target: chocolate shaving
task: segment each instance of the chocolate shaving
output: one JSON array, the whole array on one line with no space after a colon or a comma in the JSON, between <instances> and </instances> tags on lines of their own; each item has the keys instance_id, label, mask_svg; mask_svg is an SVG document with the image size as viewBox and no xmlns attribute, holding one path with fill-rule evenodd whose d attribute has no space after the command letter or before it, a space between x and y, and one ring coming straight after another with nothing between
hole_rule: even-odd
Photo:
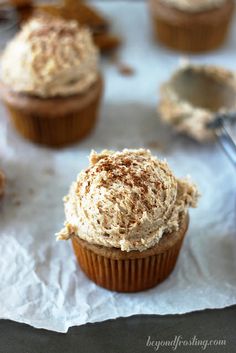
<instances>
[{"instance_id":1,"label":"chocolate shaving","mask_svg":"<svg viewBox=\"0 0 236 353\"><path fill-rule=\"evenodd\" d=\"M130 66L126 64L120 63L118 66L118 70L121 75L128 76L133 76L135 72L135 70Z\"/></svg>"},{"instance_id":2,"label":"chocolate shaving","mask_svg":"<svg viewBox=\"0 0 236 353\"><path fill-rule=\"evenodd\" d=\"M127 76L131 76L135 74L135 70L131 66L127 64L122 62L117 54L118 53L113 53L110 58L111 63L115 65L117 68L118 72L122 75Z\"/></svg>"}]
</instances>

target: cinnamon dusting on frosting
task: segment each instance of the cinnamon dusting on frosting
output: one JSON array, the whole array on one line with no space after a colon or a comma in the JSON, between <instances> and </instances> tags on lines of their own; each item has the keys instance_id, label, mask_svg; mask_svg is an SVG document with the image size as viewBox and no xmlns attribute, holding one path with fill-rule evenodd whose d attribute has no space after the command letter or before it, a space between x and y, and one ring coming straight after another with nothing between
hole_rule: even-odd
<instances>
[{"instance_id":1,"label":"cinnamon dusting on frosting","mask_svg":"<svg viewBox=\"0 0 236 353\"><path fill-rule=\"evenodd\" d=\"M119 248L124 251L138 250L142 251L156 244L164 234L178 229L181 216L186 213L189 207L195 207L197 202L198 194L196 187L188 181L175 178L165 161L160 161L151 155L150 151L142 149L136 150L126 149L120 152L102 151L101 155L93 151L90 156L90 167L80 173L77 177L77 181L72 184L69 194L64 198L66 219L65 227L58 235L58 239L67 239L76 235L90 243Z\"/></svg>"},{"instance_id":2,"label":"cinnamon dusting on frosting","mask_svg":"<svg viewBox=\"0 0 236 353\"><path fill-rule=\"evenodd\" d=\"M58 18L45 15L35 17L25 24L22 29L8 45L3 54L1 65L2 77L2 81L14 91L34 95L45 98L56 96L66 96L76 94L83 92L87 89L96 81L98 74L98 52L93 42L89 30L81 27L74 21L68 21Z\"/></svg>"}]
</instances>

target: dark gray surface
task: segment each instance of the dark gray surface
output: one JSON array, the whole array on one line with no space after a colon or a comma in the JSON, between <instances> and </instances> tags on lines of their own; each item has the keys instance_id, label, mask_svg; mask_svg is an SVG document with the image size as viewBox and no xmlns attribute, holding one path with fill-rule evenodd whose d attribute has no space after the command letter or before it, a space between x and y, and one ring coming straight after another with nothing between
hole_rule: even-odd
<instances>
[{"instance_id":1,"label":"dark gray surface","mask_svg":"<svg viewBox=\"0 0 236 353\"><path fill-rule=\"evenodd\" d=\"M148 352L207 352L232 353L236 352L236 305L225 309L215 310L207 310L183 315L165 316L156 316L145 315L106 321L101 323L91 324L71 328L67 334L61 334L44 330L38 330L26 325L6 320L0 320L0 353L79 353L143 353ZM179 346L175 351L170 347L160 347L158 350L154 347L146 346L148 335L153 340L173 340L175 336L182 336L182 340L195 337L199 340L226 340L226 345L216 346L209 346L204 350L198 346Z\"/></svg>"}]
</instances>

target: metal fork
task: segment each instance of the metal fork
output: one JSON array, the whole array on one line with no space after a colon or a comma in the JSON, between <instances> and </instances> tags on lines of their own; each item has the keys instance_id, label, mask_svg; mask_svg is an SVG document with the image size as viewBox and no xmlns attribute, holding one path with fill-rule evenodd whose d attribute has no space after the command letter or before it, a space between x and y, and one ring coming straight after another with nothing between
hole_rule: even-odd
<instances>
[{"instance_id":1,"label":"metal fork","mask_svg":"<svg viewBox=\"0 0 236 353\"><path fill-rule=\"evenodd\" d=\"M232 135L232 128L230 132L230 125L231 125L236 122L236 112L231 112L229 113L221 114L217 114L213 122L209 123L208 126L211 129L213 129L217 137L219 143L226 154L235 167L236 167L236 142Z\"/></svg>"}]
</instances>

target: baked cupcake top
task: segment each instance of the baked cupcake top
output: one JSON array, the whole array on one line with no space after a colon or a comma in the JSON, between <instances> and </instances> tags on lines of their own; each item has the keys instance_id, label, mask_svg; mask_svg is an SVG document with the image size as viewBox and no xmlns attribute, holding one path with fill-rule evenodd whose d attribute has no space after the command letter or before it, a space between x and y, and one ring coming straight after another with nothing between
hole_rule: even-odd
<instances>
[{"instance_id":1,"label":"baked cupcake top","mask_svg":"<svg viewBox=\"0 0 236 353\"><path fill-rule=\"evenodd\" d=\"M3 54L1 62L2 82L11 89L16 92L28 94L46 98L57 96L66 96L81 93L88 89L96 80L98 75L98 52L94 44L89 30L81 27L74 21L69 21L45 15L35 17L25 24L22 29L12 40L7 46Z\"/></svg>"},{"instance_id":2,"label":"baked cupcake top","mask_svg":"<svg viewBox=\"0 0 236 353\"><path fill-rule=\"evenodd\" d=\"M0 171L0 197L4 194L5 188L5 178L4 174Z\"/></svg>"},{"instance_id":3,"label":"baked cupcake top","mask_svg":"<svg viewBox=\"0 0 236 353\"><path fill-rule=\"evenodd\" d=\"M57 235L57 239L68 239L76 235L91 243L111 247L119 248L124 251L138 250L142 251L155 245L165 233L179 229L181 216L187 213L188 208L196 206L198 195L197 188L186 179L180 180L175 177L165 161L160 161L151 155L150 151L142 149L132 150L126 149L120 152L103 151L99 154L93 151L90 156L90 166L79 174L76 181L72 184L69 194L64 198L66 219L64 228Z\"/></svg>"},{"instance_id":4,"label":"baked cupcake top","mask_svg":"<svg viewBox=\"0 0 236 353\"><path fill-rule=\"evenodd\" d=\"M161 0L161 2L165 3L170 6L178 9L183 11L192 12L199 12L210 9L219 7L224 4L227 0Z\"/></svg>"},{"instance_id":5,"label":"baked cupcake top","mask_svg":"<svg viewBox=\"0 0 236 353\"><path fill-rule=\"evenodd\" d=\"M236 110L236 76L233 72L217 66L199 65L186 64L175 71L168 81L163 84L161 88L161 95L158 109L161 119L167 123L172 125L178 132L184 133L201 142L212 140L215 136L211 130L207 127L210 122L214 121L216 114L230 112Z\"/></svg>"}]
</instances>

